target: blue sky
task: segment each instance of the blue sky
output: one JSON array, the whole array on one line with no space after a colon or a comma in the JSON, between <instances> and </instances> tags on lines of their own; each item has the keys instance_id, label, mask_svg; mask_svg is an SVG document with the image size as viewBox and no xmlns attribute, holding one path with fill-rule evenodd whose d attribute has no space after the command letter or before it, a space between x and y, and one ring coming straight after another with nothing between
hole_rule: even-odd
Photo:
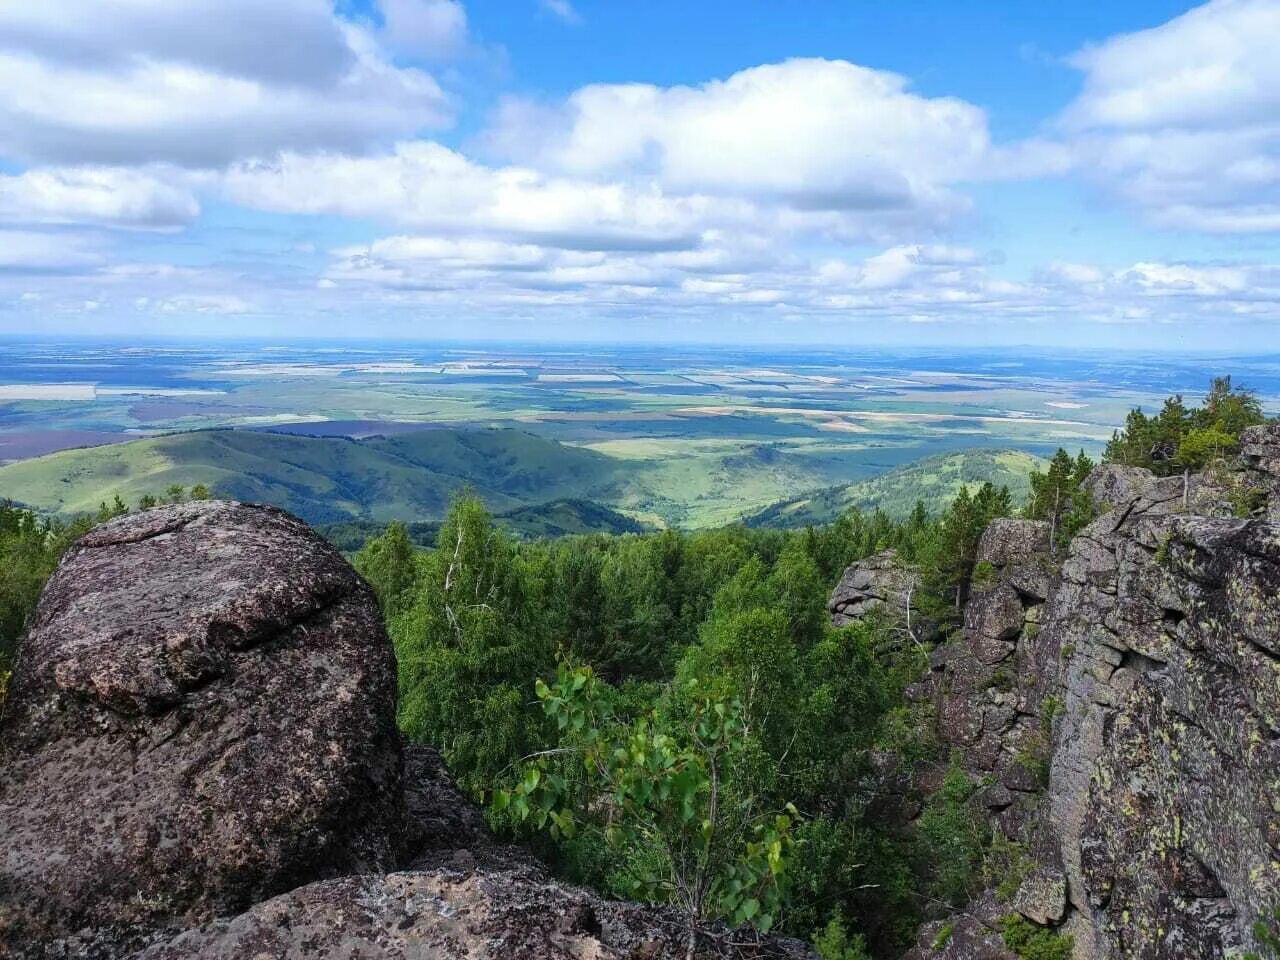
<instances>
[{"instance_id":1,"label":"blue sky","mask_svg":"<svg viewBox=\"0 0 1280 960\"><path fill-rule=\"evenodd\" d=\"M131 0L116 5L53 0L0 8L0 332L455 337L819 343L1043 344L1280 350L1280 26L1280 0L1055 6L1020 3L569 2L565 0Z\"/></svg>"}]
</instances>

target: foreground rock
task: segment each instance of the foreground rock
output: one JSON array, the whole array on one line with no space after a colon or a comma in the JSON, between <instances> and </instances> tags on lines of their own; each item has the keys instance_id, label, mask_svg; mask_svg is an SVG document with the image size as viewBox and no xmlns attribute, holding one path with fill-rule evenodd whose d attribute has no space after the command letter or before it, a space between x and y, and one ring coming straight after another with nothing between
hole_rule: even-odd
<instances>
[{"instance_id":1,"label":"foreground rock","mask_svg":"<svg viewBox=\"0 0 1280 960\"><path fill-rule=\"evenodd\" d=\"M395 726L395 662L370 590L335 551L297 520L275 509L212 501L164 508L116 520L93 531L69 552L47 587L19 656L0 737L0 957L35 958L400 958L575 957L665 960L685 956L687 934L667 912L608 900L555 882L524 852L497 844L429 747L403 747ZM742 945L723 932L703 931L698 956L810 956L804 945L777 939Z\"/></svg>"},{"instance_id":2,"label":"foreground rock","mask_svg":"<svg viewBox=\"0 0 1280 960\"><path fill-rule=\"evenodd\" d=\"M652 958L682 956L680 927L672 917L634 905L603 901L579 889L554 884L534 865L476 865L470 853L455 855L455 862L437 869L350 877L313 884L258 905L245 914L187 933L143 953L139 960L175 960L196 956L213 960L237 960L267 956L277 960L323 957L358 957L364 960L400 960L428 957L504 960L508 958Z\"/></svg>"},{"instance_id":3,"label":"foreground rock","mask_svg":"<svg viewBox=\"0 0 1280 960\"><path fill-rule=\"evenodd\" d=\"M1083 957L1219 958L1253 946L1249 926L1280 899L1280 616L1280 527L1261 521L1187 515L1155 485L1089 526L1077 537L1063 568L1063 583L1048 613L1050 640L1062 659L1064 708L1050 782L1050 795L1073 907L1089 920L1079 938Z\"/></svg>"},{"instance_id":4,"label":"foreground rock","mask_svg":"<svg viewBox=\"0 0 1280 960\"><path fill-rule=\"evenodd\" d=\"M403 813L400 750L394 720L395 665L370 591L336 552L299 522L276 510L212 502L161 508L96 528L70 551L49 583L18 660L0 738L0 940L22 953L82 951L88 955L114 956L158 930L204 921L317 878L394 866Z\"/></svg>"}]
</instances>

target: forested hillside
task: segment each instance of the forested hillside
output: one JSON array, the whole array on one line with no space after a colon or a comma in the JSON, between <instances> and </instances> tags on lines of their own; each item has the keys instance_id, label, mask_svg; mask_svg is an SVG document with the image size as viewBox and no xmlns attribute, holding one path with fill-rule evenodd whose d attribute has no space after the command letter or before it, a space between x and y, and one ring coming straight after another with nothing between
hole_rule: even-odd
<instances>
[{"instance_id":1,"label":"forested hillside","mask_svg":"<svg viewBox=\"0 0 1280 960\"><path fill-rule=\"evenodd\" d=\"M964 487L972 494L985 482L1007 487L1016 501L1021 502L1029 490L1028 479L1031 472L1044 463L1040 458L1018 450L972 449L925 458L888 471L878 476L851 484L812 492L779 502L746 518L747 525L795 527L832 522L853 507L865 512L881 510L895 519L905 518L920 500L931 503L948 502Z\"/></svg>"},{"instance_id":2,"label":"forested hillside","mask_svg":"<svg viewBox=\"0 0 1280 960\"><path fill-rule=\"evenodd\" d=\"M65 451L0 467L0 491L9 499L45 511L72 515L96 510L100 502L118 495L128 502L173 486L203 485L219 497L277 505L313 523L331 523L357 518L378 520L442 518L454 493L468 486L494 510L501 511L568 497L579 497L610 481L616 462L604 455L514 430L437 430L358 440L239 430L213 430L178 433L108 446Z\"/></svg>"},{"instance_id":3,"label":"forested hillside","mask_svg":"<svg viewBox=\"0 0 1280 960\"><path fill-rule=\"evenodd\" d=\"M988 485L932 517L921 506L905 521L851 512L834 524L798 531L731 529L519 543L500 530L475 499L460 499L440 531L435 551L417 552L399 524L364 548L355 561L381 598L401 665L401 725L411 736L439 745L462 784L491 808L496 822L534 842L567 876L623 897L680 901L691 888L706 888L685 906L702 920L726 917L808 936L820 928L853 924L881 952L904 944L920 916L914 890L946 869L950 854L886 826L870 815L875 799L867 781L873 754L909 765L934 747L918 740L901 692L922 668L923 648L887 622L832 629L824 603L835 581L850 562L891 546L918 569L928 593L919 599L941 623L954 623L980 534L991 518L1012 512L1009 494ZM583 757L601 759L603 779L584 773ZM717 778L718 810L706 809L709 777ZM636 814L634 822L608 812L615 801ZM540 678L535 705L530 678Z\"/></svg>"},{"instance_id":4,"label":"forested hillside","mask_svg":"<svg viewBox=\"0 0 1280 960\"><path fill-rule=\"evenodd\" d=\"M1062 546L1103 508L1086 490L1093 461L1062 451L1028 477L1025 499L988 483L931 509L919 500L906 517L849 509L833 522L794 529L732 527L708 531L601 534L522 540L499 524L475 494L457 495L430 548L422 548L400 522L365 544L353 560L376 594L399 660L399 726L410 738L439 747L462 787L484 806L495 829L531 844L561 875L614 896L675 905L691 926L716 921L810 939L827 960L898 956L924 920L957 909L1009 867L1010 850L986 828L972 803L979 784L953 763L909 822L886 806L886 785L923 767L947 770L931 706L906 696L929 662L930 648L957 628L969 593L989 583L994 571L977 562L979 539L994 518L1018 515L1046 522L1053 542ZM1219 380L1201 409L1167 403L1159 442L1150 442L1151 421L1136 412L1108 449L1109 457L1216 469L1238 450L1240 430L1264 419L1253 397ZM0 598L0 671L60 551L93 523L129 509L118 500L68 526L7 505L0 514L0 545L5 561ZM887 549L917 585L907 604L927 631L875 613L834 628L825 603L848 565ZM1225 475L1220 485L1240 516L1250 515L1253 496ZM190 495L174 486L168 499Z\"/></svg>"}]
</instances>

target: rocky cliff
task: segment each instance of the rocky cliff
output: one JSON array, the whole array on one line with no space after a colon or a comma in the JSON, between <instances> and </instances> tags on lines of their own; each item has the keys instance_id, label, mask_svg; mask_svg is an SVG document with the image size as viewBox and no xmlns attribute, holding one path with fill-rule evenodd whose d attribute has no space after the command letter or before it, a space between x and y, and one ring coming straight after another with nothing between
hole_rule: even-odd
<instances>
[{"instance_id":1,"label":"rocky cliff","mask_svg":"<svg viewBox=\"0 0 1280 960\"><path fill-rule=\"evenodd\" d=\"M1000 917L1013 914L1072 938L1077 960L1209 960L1255 949L1250 925L1280 901L1280 499L1280 429L1262 426L1246 433L1243 459L1232 472L1161 480L1142 470L1105 465L1094 472L1088 487L1104 512L1062 552L1051 551L1043 524L997 520L981 540L979 571L959 635L935 650L930 670L911 695L936 705L942 737L983 787L976 797L999 836L1015 845L1017 861L963 913L925 926L911 958L1012 960L999 932Z\"/></svg>"},{"instance_id":2,"label":"rocky cliff","mask_svg":"<svg viewBox=\"0 0 1280 960\"><path fill-rule=\"evenodd\" d=\"M211 502L161 508L107 523L71 549L49 583L19 656L0 728L0 956L26 958L202 957L233 958L684 958L687 937L676 918L660 910L615 902L554 882L526 853L495 843L474 809L458 794L433 750L402 745L395 726L395 662L371 592L337 552L291 516L270 508ZM738 956L804 956L803 946L776 939L733 949ZM701 944L721 956L724 941L709 937Z\"/></svg>"}]
</instances>

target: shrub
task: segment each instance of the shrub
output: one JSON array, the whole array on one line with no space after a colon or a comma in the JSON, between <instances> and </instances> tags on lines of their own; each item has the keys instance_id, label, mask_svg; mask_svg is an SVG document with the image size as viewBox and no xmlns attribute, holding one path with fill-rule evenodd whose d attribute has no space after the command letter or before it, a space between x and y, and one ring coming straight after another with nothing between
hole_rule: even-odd
<instances>
[{"instance_id":1,"label":"shrub","mask_svg":"<svg viewBox=\"0 0 1280 960\"><path fill-rule=\"evenodd\" d=\"M956 922L952 920L945 923L938 931L931 943L931 948L936 951L944 948L949 942L955 930Z\"/></svg>"},{"instance_id":2,"label":"shrub","mask_svg":"<svg viewBox=\"0 0 1280 960\"><path fill-rule=\"evenodd\" d=\"M850 935L846 930L843 919L838 915L833 916L824 929L815 937L813 942L816 951L823 960L870 960L870 955L866 949L864 938L857 934Z\"/></svg>"},{"instance_id":3,"label":"shrub","mask_svg":"<svg viewBox=\"0 0 1280 960\"><path fill-rule=\"evenodd\" d=\"M924 854L924 861L931 871L930 892L936 899L955 906L962 904L974 893L986 837L972 799L978 785L954 761L944 777L942 787L929 799L919 820L919 838Z\"/></svg>"},{"instance_id":4,"label":"shrub","mask_svg":"<svg viewBox=\"0 0 1280 960\"><path fill-rule=\"evenodd\" d=\"M981 561L975 564L972 576L972 581L974 585L983 588L992 586L996 583L998 576L996 569L993 564L987 561Z\"/></svg>"},{"instance_id":5,"label":"shrub","mask_svg":"<svg viewBox=\"0 0 1280 960\"><path fill-rule=\"evenodd\" d=\"M1280 960L1280 904L1273 908L1270 918L1265 916L1253 924L1252 931L1262 951L1245 953L1244 960Z\"/></svg>"},{"instance_id":6,"label":"shrub","mask_svg":"<svg viewBox=\"0 0 1280 960\"><path fill-rule=\"evenodd\" d=\"M1007 947L1023 960L1070 960L1074 945L1073 937L1037 926L1018 914L1010 914L1001 921L1003 939Z\"/></svg>"}]
</instances>

